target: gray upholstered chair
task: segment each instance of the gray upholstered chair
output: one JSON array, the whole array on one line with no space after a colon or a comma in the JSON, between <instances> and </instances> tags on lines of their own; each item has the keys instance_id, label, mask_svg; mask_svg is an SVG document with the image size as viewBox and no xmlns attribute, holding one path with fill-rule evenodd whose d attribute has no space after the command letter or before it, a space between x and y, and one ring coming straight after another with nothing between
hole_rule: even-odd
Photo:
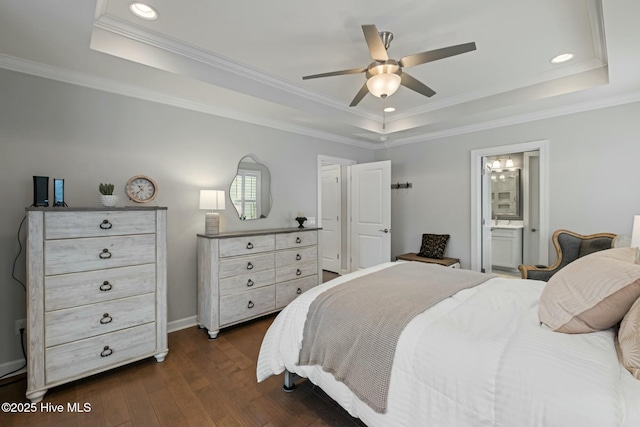
<instances>
[{"instance_id":1,"label":"gray upholstered chair","mask_svg":"<svg viewBox=\"0 0 640 427\"><path fill-rule=\"evenodd\" d=\"M557 259L554 264L550 266L530 265L521 265L518 267L521 273L522 279L529 279L547 281L558 271L566 265L580 257L602 250L611 248L616 235L609 233L600 233L589 235L582 235L566 230L561 229L554 232L552 240L557 253Z\"/></svg>"}]
</instances>

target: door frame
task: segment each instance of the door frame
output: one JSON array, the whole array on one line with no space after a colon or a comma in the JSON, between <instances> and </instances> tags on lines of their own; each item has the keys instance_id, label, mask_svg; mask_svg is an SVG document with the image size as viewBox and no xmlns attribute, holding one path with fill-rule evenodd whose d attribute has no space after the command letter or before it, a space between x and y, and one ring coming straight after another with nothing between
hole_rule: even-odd
<instances>
[{"instance_id":1,"label":"door frame","mask_svg":"<svg viewBox=\"0 0 640 427\"><path fill-rule=\"evenodd\" d=\"M335 157L323 155L317 155L317 210L316 214L317 222L317 227L322 228L322 166L326 165L335 164L350 166L358 163L356 160ZM347 214L346 218L346 239L347 253L342 255L345 257L346 265L346 271L344 270L340 273L344 274L351 271L351 221L349 220L351 217L351 186L347 184L346 204Z\"/></svg>"},{"instance_id":2,"label":"door frame","mask_svg":"<svg viewBox=\"0 0 640 427\"><path fill-rule=\"evenodd\" d=\"M539 164L540 152L525 152L523 158L523 166L524 170L523 179L524 185L523 190L523 223L526 227L523 231L523 261L530 259L528 255L533 255L528 244L529 240L527 237L527 227L531 230L531 220L530 216L531 212L530 189L531 159L533 157L537 157ZM540 249L540 242L538 243L539 249L536 257L531 257L538 260L533 264L547 264L548 260L544 258L541 250Z\"/></svg>"},{"instance_id":3,"label":"door frame","mask_svg":"<svg viewBox=\"0 0 640 427\"><path fill-rule=\"evenodd\" d=\"M471 270L481 271L482 263L482 236L481 232L482 212L482 190L481 167L482 157L501 155L517 152L525 152L539 150L540 156L540 258L548 261L549 244L549 140L539 140L529 142L472 150L470 151L471 167L471 249ZM485 200L485 203L490 203L490 200Z\"/></svg>"}]
</instances>

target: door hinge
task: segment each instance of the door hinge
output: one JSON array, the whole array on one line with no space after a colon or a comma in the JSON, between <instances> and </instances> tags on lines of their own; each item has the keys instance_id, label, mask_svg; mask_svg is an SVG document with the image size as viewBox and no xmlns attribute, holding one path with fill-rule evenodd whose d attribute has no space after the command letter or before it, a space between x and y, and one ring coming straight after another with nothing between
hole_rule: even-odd
<instances>
[{"instance_id":1,"label":"door hinge","mask_svg":"<svg viewBox=\"0 0 640 427\"><path fill-rule=\"evenodd\" d=\"M336 219L336 221L339 221L339 216L337 216Z\"/></svg>"},{"instance_id":2,"label":"door hinge","mask_svg":"<svg viewBox=\"0 0 640 427\"><path fill-rule=\"evenodd\" d=\"M337 254L337 258L339 261L340 257L340 254Z\"/></svg>"},{"instance_id":3,"label":"door hinge","mask_svg":"<svg viewBox=\"0 0 640 427\"><path fill-rule=\"evenodd\" d=\"M485 219L483 218L482 217L481 224L482 225L484 226L486 223Z\"/></svg>"},{"instance_id":4,"label":"door hinge","mask_svg":"<svg viewBox=\"0 0 640 427\"><path fill-rule=\"evenodd\" d=\"M339 181L338 177L334 178L336 179L336 183L340 182Z\"/></svg>"}]
</instances>

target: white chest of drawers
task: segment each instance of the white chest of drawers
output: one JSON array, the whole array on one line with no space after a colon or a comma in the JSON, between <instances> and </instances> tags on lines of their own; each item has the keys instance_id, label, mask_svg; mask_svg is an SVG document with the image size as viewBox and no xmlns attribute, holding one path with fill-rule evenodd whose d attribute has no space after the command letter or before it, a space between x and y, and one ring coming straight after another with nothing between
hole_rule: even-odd
<instances>
[{"instance_id":1,"label":"white chest of drawers","mask_svg":"<svg viewBox=\"0 0 640 427\"><path fill-rule=\"evenodd\" d=\"M198 235L198 308L197 318L200 326L206 328L211 339L216 338L220 329L280 310L300 294L321 282L321 267L317 228L306 228L224 233L214 236Z\"/></svg>"},{"instance_id":2,"label":"white chest of drawers","mask_svg":"<svg viewBox=\"0 0 640 427\"><path fill-rule=\"evenodd\" d=\"M162 362L168 352L166 324L166 208L147 207L143 208L28 208L27 263L27 290L28 380L26 396L33 402L39 402L49 388L151 356Z\"/></svg>"}]
</instances>

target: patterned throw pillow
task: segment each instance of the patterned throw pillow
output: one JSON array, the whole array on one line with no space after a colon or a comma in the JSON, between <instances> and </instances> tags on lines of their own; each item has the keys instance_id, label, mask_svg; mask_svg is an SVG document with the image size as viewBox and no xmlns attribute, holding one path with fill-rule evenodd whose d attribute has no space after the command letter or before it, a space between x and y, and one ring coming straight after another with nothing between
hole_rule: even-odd
<instances>
[{"instance_id":1,"label":"patterned throw pillow","mask_svg":"<svg viewBox=\"0 0 640 427\"><path fill-rule=\"evenodd\" d=\"M418 256L437 259L443 259L445 248L450 235L446 234L442 235L432 234L422 234L422 242L420 250Z\"/></svg>"},{"instance_id":2,"label":"patterned throw pillow","mask_svg":"<svg viewBox=\"0 0 640 427\"><path fill-rule=\"evenodd\" d=\"M638 298L624 318L620 326L618 333L618 341L621 351L623 364L632 374L635 378L640 379L640 298Z\"/></svg>"}]
</instances>

